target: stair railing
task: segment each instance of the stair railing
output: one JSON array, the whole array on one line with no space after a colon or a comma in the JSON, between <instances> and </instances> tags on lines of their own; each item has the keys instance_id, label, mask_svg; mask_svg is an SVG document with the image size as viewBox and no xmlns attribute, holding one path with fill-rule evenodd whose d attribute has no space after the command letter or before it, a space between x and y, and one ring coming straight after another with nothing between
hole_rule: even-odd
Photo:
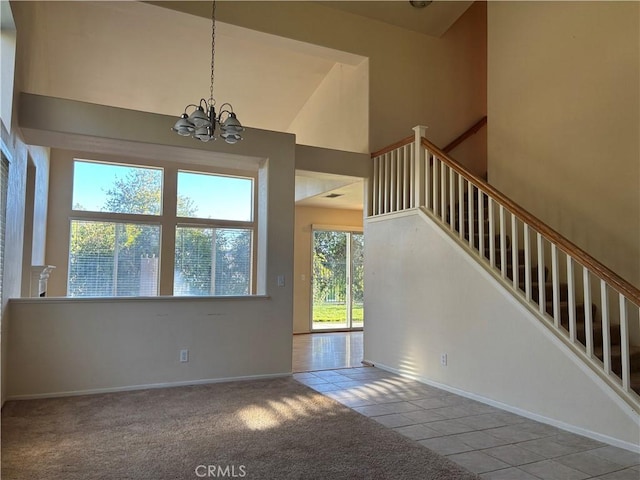
<instances>
[{"instance_id":1,"label":"stair railing","mask_svg":"<svg viewBox=\"0 0 640 480\"><path fill-rule=\"evenodd\" d=\"M373 217L418 208L439 224L546 324L554 333L580 357L634 409L640 412L640 348L630 346L631 325L640 333L640 291L490 185L447 156L443 151L424 138L425 127L414 127L415 134L373 154L373 174L369 191L368 215ZM634 348L633 365L638 372L632 379L630 348Z\"/></svg>"}]
</instances>

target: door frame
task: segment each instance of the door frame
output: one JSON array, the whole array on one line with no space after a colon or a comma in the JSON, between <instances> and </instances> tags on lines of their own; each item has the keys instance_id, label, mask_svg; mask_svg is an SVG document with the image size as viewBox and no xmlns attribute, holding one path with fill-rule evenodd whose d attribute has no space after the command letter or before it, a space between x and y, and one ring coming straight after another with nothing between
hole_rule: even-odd
<instances>
[{"instance_id":1,"label":"door frame","mask_svg":"<svg viewBox=\"0 0 640 480\"><path fill-rule=\"evenodd\" d=\"M311 224L311 231L310 254L310 266L309 270L310 274L309 316L309 329L310 333L357 331L362 331L363 327L340 327L332 329L323 329L319 330L313 328L313 295L314 283L313 265L315 238L314 233L317 231L331 231L349 233L349 234L356 233L364 235L364 226L337 225L317 224ZM351 317L352 304L352 269L353 267L351 259L351 244L349 244L347 255L348 263L349 291L345 293L349 301L349 312L348 316ZM348 323L353 324L353 319L347 318ZM363 317L363 325L364 327L364 315Z\"/></svg>"}]
</instances>

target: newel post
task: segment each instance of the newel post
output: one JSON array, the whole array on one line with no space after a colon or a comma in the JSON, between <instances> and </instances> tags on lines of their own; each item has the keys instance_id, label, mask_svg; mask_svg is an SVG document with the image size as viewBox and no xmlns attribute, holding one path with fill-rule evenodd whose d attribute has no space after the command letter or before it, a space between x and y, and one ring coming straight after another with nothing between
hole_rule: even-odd
<instances>
[{"instance_id":1,"label":"newel post","mask_svg":"<svg viewBox=\"0 0 640 480\"><path fill-rule=\"evenodd\" d=\"M422 147L421 140L425 136L427 127L425 126L417 126L413 128L415 133L414 152L414 156L413 160L414 164L414 200L415 204L413 206L417 208L425 205L425 170L426 166L425 155L425 151Z\"/></svg>"}]
</instances>

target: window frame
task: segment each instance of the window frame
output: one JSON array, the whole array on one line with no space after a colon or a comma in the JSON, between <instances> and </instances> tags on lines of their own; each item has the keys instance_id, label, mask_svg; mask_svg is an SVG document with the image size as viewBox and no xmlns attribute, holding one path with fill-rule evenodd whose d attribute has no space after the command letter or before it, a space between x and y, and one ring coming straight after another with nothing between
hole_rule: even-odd
<instances>
[{"instance_id":1,"label":"window frame","mask_svg":"<svg viewBox=\"0 0 640 480\"><path fill-rule=\"evenodd\" d=\"M91 159L74 155L72 161L71 176L72 190L76 161L156 169L162 169L161 214L157 215L106 212L82 210L74 210L72 191L68 221L68 231L70 236L72 220L99 221L122 223L147 224L160 227L159 284L158 296L174 296L182 299L183 295L174 295L174 279L176 232L178 227L209 228L241 228L251 231L251 253L250 296L256 295L258 258L257 251L257 240L259 220L258 190L259 172L252 170L238 170L205 165L144 159L134 159L130 162L126 159ZM252 221L223 220L192 217L182 217L177 215L177 189L178 175L180 171L190 173L223 176L252 180L251 196L252 214ZM71 236L67 242L67 263L70 259ZM209 295L200 297L227 298L223 296ZM67 270L66 291L68 292L69 273ZM123 298L121 297L99 297L103 298Z\"/></svg>"}]
</instances>

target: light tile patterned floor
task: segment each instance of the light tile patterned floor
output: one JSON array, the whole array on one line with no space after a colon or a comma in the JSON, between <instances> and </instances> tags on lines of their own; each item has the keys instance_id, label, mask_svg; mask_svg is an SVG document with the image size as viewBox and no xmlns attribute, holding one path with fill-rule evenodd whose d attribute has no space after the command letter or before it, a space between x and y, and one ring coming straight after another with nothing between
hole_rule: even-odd
<instances>
[{"instance_id":1,"label":"light tile patterned floor","mask_svg":"<svg viewBox=\"0 0 640 480\"><path fill-rule=\"evenodd\" d=\"M354 348L326 348L332 341L344 346L347 336L350 345L362 344L362 332L347 334L320 334L333 336L318 343L318 351L311 348L315 342L307 337L298 340L298 359L306 359L304 363L297 363L294 356L294 370L300 372L308 365L320 370L294 374L294 378L316 390L443 455L485 479L502 480L534 479L553 480L593 479L610 480L640 480L640 455L583 437L411 380L371 367L353 367ZM350 368L339 368L335 366L340 355ZM308 355L300 354L302 348L310 349Z\"/></svg>"}]
</instances>

